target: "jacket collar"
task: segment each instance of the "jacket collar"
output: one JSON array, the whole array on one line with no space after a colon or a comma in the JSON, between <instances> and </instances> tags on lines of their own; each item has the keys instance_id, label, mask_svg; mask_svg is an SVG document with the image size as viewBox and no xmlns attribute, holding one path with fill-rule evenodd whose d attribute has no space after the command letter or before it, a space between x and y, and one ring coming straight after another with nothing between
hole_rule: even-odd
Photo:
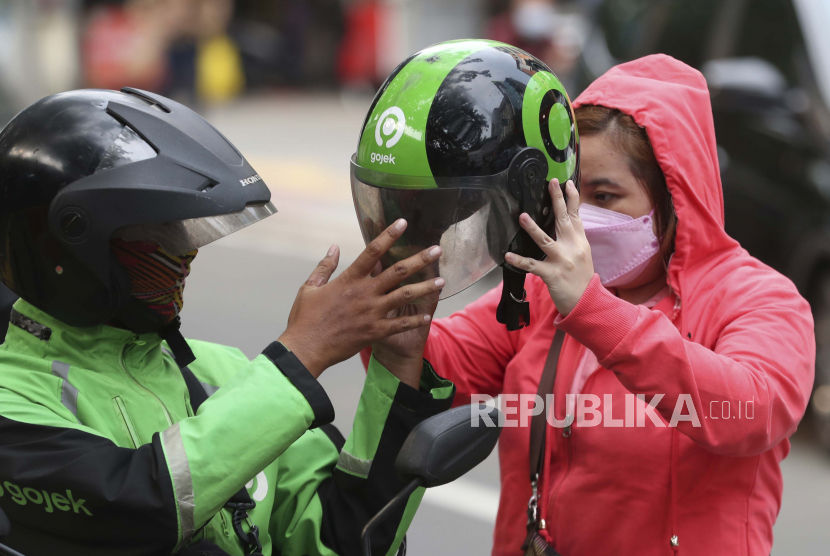
<instances>
[{"instance_id":1,"label":"jacket collar","mask_svg":"<svg viewBox=\"0 0 830 556\"><path fill-rule=\"evenodd\" d=\"M104 370L110 368L121 369L122 354L129 348L129 358L134 369L137 362L139 368L162 356L161 349L161 339L157 333L143 334L139 335L127 330L105 325L81 328L70 326L36 308L21 298L14 305L11 322L6 338L7 348L17 353L49 360L58 360L70 365L95 370Z\"/></svg>"}]
</instances>

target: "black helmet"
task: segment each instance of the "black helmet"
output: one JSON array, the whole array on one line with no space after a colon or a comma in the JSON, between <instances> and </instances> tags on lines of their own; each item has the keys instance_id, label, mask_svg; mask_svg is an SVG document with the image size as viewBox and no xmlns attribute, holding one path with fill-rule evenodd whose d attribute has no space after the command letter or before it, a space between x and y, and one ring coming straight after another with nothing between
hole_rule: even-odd
<instances>
[{"instance_id":1,"label":"black helmet","mask_svg":"<svg viewBox=\"0 0 830 556\"><path fill-rule=\"evenodd\" d=\"M166 322L131 296L131 278L110 249L111 239L154 241L171 254L181 255L277 212L270 202L270 191L239 151L220 133L191 109L164 97L133 89L119 91L81 90L54 95L38 101L16 116L0 133L0 277L3 283L26 301L69 325L84 327L114 322L137 333L161 331Z\"/></svg>"}]
</instances>

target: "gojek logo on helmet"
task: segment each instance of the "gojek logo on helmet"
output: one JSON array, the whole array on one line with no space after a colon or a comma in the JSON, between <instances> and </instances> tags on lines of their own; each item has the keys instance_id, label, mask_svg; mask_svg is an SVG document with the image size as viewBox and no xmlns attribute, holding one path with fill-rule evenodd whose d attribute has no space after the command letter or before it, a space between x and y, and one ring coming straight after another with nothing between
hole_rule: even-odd
<instances>
[{"instance_id":1,"label":"gojek logo on helmet","mask_svg":"<svg viewBox=\"0 0 830 556\"><path fill-rule=\"evenodd\" d=\"M406 118L401 108L393 106L384 111L380 116L377 123L375 131L375 139L378 146L383 147L390 148L399 142L403 134L406 122ZM371 153L370 158L372 162L395 164L395 157L390 155L384 155L377 153ZM386 141L384 146L384 137L390 137Z\"/></svg>"}]
</instances>

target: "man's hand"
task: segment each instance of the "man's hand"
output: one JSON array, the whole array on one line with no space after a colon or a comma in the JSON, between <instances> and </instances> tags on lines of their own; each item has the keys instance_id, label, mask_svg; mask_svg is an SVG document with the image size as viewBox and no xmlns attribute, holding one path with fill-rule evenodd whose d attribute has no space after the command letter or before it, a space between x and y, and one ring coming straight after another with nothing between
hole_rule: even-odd
<instances>
[{"instance_id":1,"label":"man's hand","mask_svg":"<svg viewBox=\"0 0 830 556\"><path fill-rule=\"evenodd\" d=\"M403 280L434 262L440 257L441 248L433 247L396 264L375 276L373 271L380 259L401 236L406 227L406 221L401 218L370 243L354 263L335 279L328 282L339 261L339 249L335 244L299 291L289 316L287 329L279 339L306 367L315 377L319 377L325 369L356 354L365 347L386 337L429 325L431 315L413 314L400 316L389 314L420 298L437 292L444 284L440 278L395 289Z\"/></svg>"}]
</instances>

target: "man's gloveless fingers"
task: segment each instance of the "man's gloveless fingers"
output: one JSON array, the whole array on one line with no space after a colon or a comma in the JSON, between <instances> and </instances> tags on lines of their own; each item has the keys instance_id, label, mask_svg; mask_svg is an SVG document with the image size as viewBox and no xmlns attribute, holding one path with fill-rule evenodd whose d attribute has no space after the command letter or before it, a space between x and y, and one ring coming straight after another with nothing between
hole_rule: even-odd
<instances>
[{"instance_id":1,"label":"man's gloveless fingers","mask_svg":"<svg viewBox=\"0 0 830 556\"><path fill-rule=\"evenodd\" d=\"M331 246L326 256L318 264L306 282L306 286L311 286L318 287L326 284L338 266L340 253L339 247L336 244Z\"/></svg>"},{"instance_id":2,"label":"man's gloveless fingers","mask_svg":"<svg viewBox=\"0 0 830 556\"><path fill-rule=\"evenodd\" d=\"M440 256L442 252L441 247L434 246L393 265L386 269L382 274L377 277L377 287L382 291L388 291L396 286L402 281L412 275L435 262Z\"/></svg>"},{"instance_id":3,"label":"man's gloveless fingers","mask_svg":"<svg viewBox=\"0 0 830 556\"><path fill-rule=\"evenodd\" d=\"M352 278L361 278L369 275L381 258L401 236L406 228L407 222L403 219L399 219L385 230L371 242L367 246L364 250L345 272Z\"/></svg>"},{"instance_id":4,"label":"man's gloveless fingers","mask_svg":"<svg viewBox=\"0 0 830 556\"><path fill-rule=\"evenodd\" d=\"M428 280L417 284L412 284L404 286L386 295L385 302L385 310L390 311L414 302L426 296L433 294L437 294L445 285L445 280L442 278ZM435 300L437 301L437 295L435 295Z\"/></svg>"},{"instance_id":5,"label":"man's gloveless fingers","mask_svg":"<svg viewBox=\"0 0 830 556\"><path fill-rule=\"evenodd\" d=\"M374 278L378 276L383 272L382 263L378 261L375 266L372 270L370 274L371 277Z\"/></svg>"},{"instance_id":6,"label":"man's gloveless fingers","mask_svg":"<svg viewBox=\"0 0 830 556\"><path fill-rule=\"evenodd\" d=\"M387 319L383 322L380 328L381 339L410 330L428 325L431 321L431 315L420 314L420 315L397 317L398 318Z\"/></svg>"}]
</instances>

